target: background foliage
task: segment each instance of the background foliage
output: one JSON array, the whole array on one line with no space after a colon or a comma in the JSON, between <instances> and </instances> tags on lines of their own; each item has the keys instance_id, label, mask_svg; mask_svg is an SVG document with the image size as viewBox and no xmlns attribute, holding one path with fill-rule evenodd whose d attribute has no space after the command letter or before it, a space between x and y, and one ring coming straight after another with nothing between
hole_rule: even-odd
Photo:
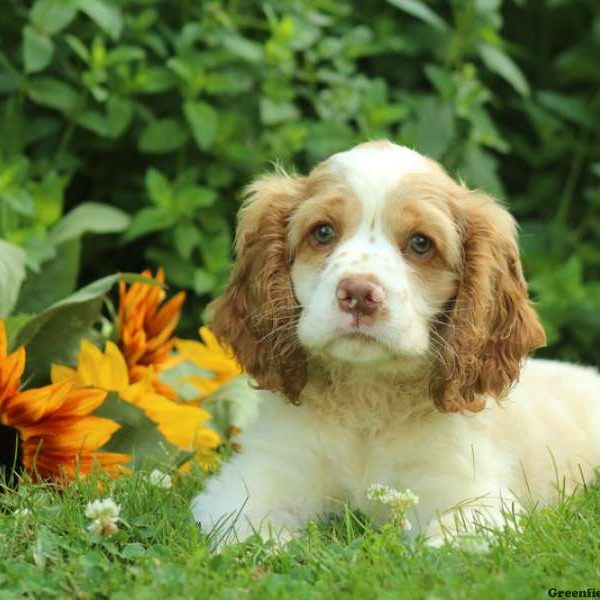
<instances>
[{"instance_id":1,"label":"background foliage","mask_svg":"<svg viewBox=\"0 0 600 600\"><path fill-rule=\"evenodd\" d=\"M4 0L0 20L0 233L0 316L35 312L68 295L80 284L118 270L139 272L145 265L163 265L171 284L191 294L182 328L189 334L199 323L202 306L224 285L230 264L230 247L240 188L276 160L303 172L328 154L369 138L388 137L439 159L453 174L502 198L522 224L522 249L532 291L549 334L547 354L600 364L600 114L600 4L594 0L437 0L280 0L276 1L196 0Z\"/></svg>"}]
</instances>

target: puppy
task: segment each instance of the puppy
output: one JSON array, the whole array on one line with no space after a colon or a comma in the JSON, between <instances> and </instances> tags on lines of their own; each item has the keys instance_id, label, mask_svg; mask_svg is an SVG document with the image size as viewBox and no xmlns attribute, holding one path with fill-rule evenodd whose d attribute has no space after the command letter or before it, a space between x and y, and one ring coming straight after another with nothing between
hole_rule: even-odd
<instances>
[{"instance_id":1,"label":"puppy","mask_svg":"<svg viewBox=\"0 0 600 600\"><path fill-rule=\"evenodd\" d=\"M367 498L367 487L376 483L413 491L421 500L409 517L412 533L424 532L432 545L477 528L504 526L507 510L515 514L532 503L549 504L592 479L594 467L600 463L600 375L590 368L543 360L524 361L529 353L545 344L545 335L529 300L518 252L515 221L499 203L482 192L470 191L450 178L439 164L407 148L377 140L331 156L305 177L275 173L252 183L239 218L236 246L237 261L227 290L214 304L213 328L264 392L258 420L240 437L242 452L229 461L193 502L193 513L206 532L216 528L230 535L223 540L242 539L256 532L283 540L321 516L338 512L347 502L379 523L388 517L382 505Z\"/></svg>"}]
</instances>

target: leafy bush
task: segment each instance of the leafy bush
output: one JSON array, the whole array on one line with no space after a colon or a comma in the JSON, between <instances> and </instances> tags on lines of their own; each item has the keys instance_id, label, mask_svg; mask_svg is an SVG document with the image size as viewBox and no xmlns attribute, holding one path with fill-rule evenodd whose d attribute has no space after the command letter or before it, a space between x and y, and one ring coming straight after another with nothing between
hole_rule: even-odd
<instances>
[{"instance_id":1,"label":"leafy bush","mask_svg":"<svg viewBox=\"0 0 600 600\"><path fill-rule=\"evenodd\" d=\"M118 270L139 271L146 263L163 265L171 282L195 295L195 309L187 312L187 330L198 322L202 305L222 287L228 273L233 220L240 188L275 159L302 171L329 154L366 138L388 137L435 157L457 176L504 199L523 226L522 245L530 284L549 334L550 354L599 363L600 321L600 142L598 135L600 120L600 5L593 0L537 0L525 3L496 0L437 1L401 0L282 0L278 2L245 2L170 0L37 0L28 6L17 0L6 0L0 18L0 131L0 233L5 240L24 249L28 275L19 297L13 299L18 311L37 310L47 292L33 294L29 283L36 271L61 273L68 251L77 256L64 285L54 292L65 296L74 288L80 235L89 230L107 234L83 246L81 278L85 281ZM57 242L61 214L86 202L93 225ZM93 210L118 208L106 221ZM9 255L3 244L1 263L16 264ZM101 222L113 224L97 231Z\"/></svg>"}]
</instances>

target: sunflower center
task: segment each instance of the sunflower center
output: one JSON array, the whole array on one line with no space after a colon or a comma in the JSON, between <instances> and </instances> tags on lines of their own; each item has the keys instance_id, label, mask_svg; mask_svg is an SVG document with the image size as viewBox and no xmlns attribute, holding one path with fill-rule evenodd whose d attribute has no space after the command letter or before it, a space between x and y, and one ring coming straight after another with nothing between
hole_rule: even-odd
<instances>
[{"instance_id":1,"label":"sunflower center","mask_svg":"<svg viewBox=\"0 0 600 600\"><path fill-rule=\"evenodd\" d=\"M22 455L21 444L18 430L12 427L0 424L0 481L6 482L9 486L14 483L16 475L22 471Z\"/></svg>"}]
</instances>

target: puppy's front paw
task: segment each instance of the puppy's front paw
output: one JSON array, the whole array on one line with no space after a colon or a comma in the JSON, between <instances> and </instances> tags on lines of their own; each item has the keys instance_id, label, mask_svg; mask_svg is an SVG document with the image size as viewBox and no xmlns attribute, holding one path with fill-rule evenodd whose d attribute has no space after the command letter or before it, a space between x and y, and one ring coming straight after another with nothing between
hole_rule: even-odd
<instances>
[{"instance_id":1,"label":"puppy's front paw","mask_svg":"<svg viewBox=\"0 0 600 600\"><path fill-rule=\"evenodd\" d=\"M279 510L261 510L256 507L249 509L247 501L238 508L229 512L224 512L222 508L224 503L214 502L212 496L205 494L201 494L194 499L192 506L193 517L199 524L203 532L209 536L209 543L214 550L222 549L225 545L243 541L254 536L258 536L264 541L273 541L276 548L282 548L291 540L298 529L291 515L285 511Z\"/></svg>"},{"instance_id":2,"label":"puppy's front paw","mask_svg":"<svg viewBox=\"0 0 600 600\"><path fill-rule=\"evenodd\" d=\"M489 534L483 529L473 524L468 527L457 527L455 515L449 514L429 524L424 533L426 537L425 542L427 546L434 548L440 548L447 544L465 551L476 554L488 553L490 549L490 543Z\"/></svg>"}]
</instances>

